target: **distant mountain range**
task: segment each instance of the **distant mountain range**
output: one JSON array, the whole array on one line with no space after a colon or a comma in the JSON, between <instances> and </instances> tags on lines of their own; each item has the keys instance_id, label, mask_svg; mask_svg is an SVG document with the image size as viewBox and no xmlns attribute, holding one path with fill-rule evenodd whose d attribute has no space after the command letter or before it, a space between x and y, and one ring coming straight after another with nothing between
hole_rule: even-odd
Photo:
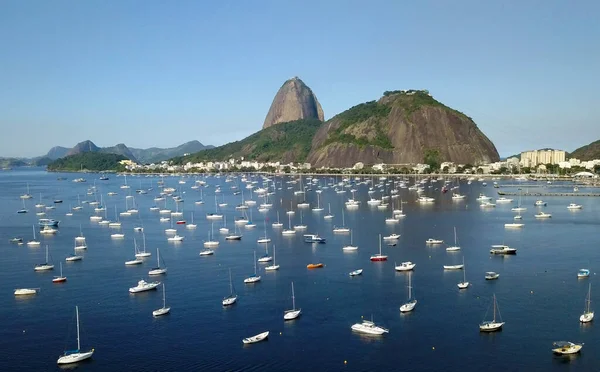
<instances>
[{"instance_id":1,"label":"distant mountain range","mask_svg":"<svg viewBox=\"0 0 600 372\"><path fill-rule=\"evenodd\" d=\"M154 163L191 153L195 153L207 149L215 147L210 145L206 146L196 140L187 142L179 146L172 148L159 148L155 147L147 149L130 148L121 143L114 146L101 148L96 145L90 140L86 140L77 144L71 148L56 146L50 149L46 155L31 159L30 163L37 165L46 165L53 161L67 156L90 152L95 152L121 155L130 160L140 163Z\"/></svg>"}]
</instances>

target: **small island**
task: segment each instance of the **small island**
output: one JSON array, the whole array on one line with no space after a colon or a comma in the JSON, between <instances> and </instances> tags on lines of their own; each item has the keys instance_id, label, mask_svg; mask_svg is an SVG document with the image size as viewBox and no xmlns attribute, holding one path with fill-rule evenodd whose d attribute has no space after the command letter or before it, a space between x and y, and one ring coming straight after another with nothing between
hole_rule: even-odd
<instances>
[{"instance_id":1,"label":"small island","mask_svg":"<svg viewBox=\"0 0 600 372\"><path fill-rule=\"evenodd\" d=\"M125 167L121 162L128 159L121 155L109 153L89 152L85 152L64 157L49 163L47 167L48 171L64 171L68 172L83 171L124 171Z\"/></svg>"}]
</instances>

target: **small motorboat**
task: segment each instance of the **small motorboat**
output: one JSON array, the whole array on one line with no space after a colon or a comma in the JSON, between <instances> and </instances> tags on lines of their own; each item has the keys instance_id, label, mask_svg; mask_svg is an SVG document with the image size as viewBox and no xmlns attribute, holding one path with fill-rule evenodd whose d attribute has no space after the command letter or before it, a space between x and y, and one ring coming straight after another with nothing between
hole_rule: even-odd
<instances>
[{"instance_id":1,"label":"small motorboat","mask_svg":"<svg viewBox=\"0 0 600 372\"><path fill-rule=\"evenodd\" d=\"M355 270L349 273L349 276L357 276L362 274L363 270L364 269L359 269Z\"/></svg>"},{"instance_id":2,"label":"small motorboat","mask_svg":"<svg viewBox=\"0 0 600 372\"><path fill-rule=\"evenodd\" d=\"M394 234L392 234L388 236L384 236L383 239L384 240L397 240L401 237L400 236L399 234L392 233Z\"/></svg>"},{"instance_id":3,"label":"small motorboat","mask_svg":"<svg viewBox=\"0 0 600 372\"><path fill-rule=\"evenodd\" d=\"M13 237L15 238L11 238L10 241L12 243L21 243L23 242L23 238L19 237Z\"/></svg>"},{"instance_id":4,"label":"small motorboat","mask_svg":"<svg viewBox=\"0 0 600 372\"><path fill-rule=\"evenodd\" d=\"M498 279L499 275L498 273L494 272L486 272L485 279L488 280L494 280Z\"/></svg>"},{"instance_id":5,"label":"small motorboat","mask_svg":"<svg viewBox=\"0 0 600 372\"><path fill-rule=\"evenodd\" d=\"M567 206L567 209L572 210L577 210L582 209L582 205L577 204L573 203L572 203Z\"/></svg>"},{"instance_id":6,"label":"small motorboat","mask_svg":"<svg viewBox=\"0 0 600 372\"><path fill-rule=\"evenodd\" d=\"M170 242L180 242L184 240L184 236L175 235L171 237L169 237L166 239Z\"/></svg>"},{"instance_id":7,"label":"small motorboat","mask_svg":"<svg viewBox=\"0 0 600 372\"><path fill-rule=\"evenodd\" d=\"M269 334L269 330L265 332L261 333L254 336L249 337L242 340L244 344L250 344L259 342L268 339Z\"/></svg>"},{"instance_id":8,"label":"small motorboat","mask_svg":"<svg viewBox=\"0 0 600 372\"><path fill-rule=\"evenodd\" d=\"M326 239L319 236L320 235L314 234L305 234L304 236L306 244L307 243L315 243L324 244L326 241Z\"/></svg>"},{"instance_id":9,"label":"small motorboat","mask_svg":"<svg viewBox=\"0 0 600 372\"><path fill-rule=\"evenodd\" d=\"M409 271L413 270L416 265L416 264L413 263L409 261L405 262L403 262L399 265L395 265L395 270L398 271Z\"/></svg>"},{"instance_id":10,"label":"small motorboat","mask_svg":"<svg viewBox=\"0 0 600 372\"><path fill-rule=\"evenodd\" d=\"M558 341L553 343L553 350L552 348L553 353L560 355L567 355L579 353L582 348L584 344L583 343L579 344L574 343L567 341Z\"/></svg>"},{"instance_id":11,"label":"small motorboat","mask_svg":"<svg viewBox=\"0 0 600 372\"><path fill-rule=\"evenodd\" d=\"M443 266L444 270L462 270L464 268L464 264L459 264L457 265L445 265Z\"/></svg>"},{"instance_id":12,"label":"small motorboat","mask_svg":"<svg viewBox=\"0 0 600 372\"><path fill-rule=\"evenodd\" d=\"M156 289L161 283L159 282L151 282L149 283L142 279L142 280L138 281L138 285L134 287L129 288L129 292L132 293L137 293Z\"/></svg>"},{"instance_id":13,"label":"small motorboat","mask_svg":"<svg viewBox=\"0 0 600 372\"><path fill-rule=\"evenodd\" d=\"M373 335L381 335L385 333L389 333L389 330L380 326L375 325L372 321L364 320L363 319L362 323L357 323L351 326L352 331Z\"/></svg>"},{"instance_id":14,"label":"small motorboat","mask_svg":"<svg viewBox=\"0 0 600 372\"><path fill-rule=\"evenodd\" d=\"M212 255L214 254L214 250L210 249L205 249L201 251L200 251L199 255L202 256L207 256Z\"/></svg>"},{"instance_id":15,"label":"small motorboat","mask_svg":"<svg viewBox=\"0 0 600 372\"><path fill-rule=\"evenodd\" d=\"M589 277L590 273L590 270L588 269L580 269L577 274L577 277L580 278L585 278Z\"/></svg>"},{"instance_id":16,"label":"small motorboat","mask_svg":"<svg viewBox=\"0 0 600 372\"><path fill-rule=\"evenodd\" d=\"M517 253L517 249L516 248L512 248L506 245L491 245L492 249L490 251L491 254L496 254L513 255Z\"/></svg>"},{"instance_id":17,"label":"small motorboat","mask_svg":"<svg viewBox=\"0 0 600 372\"><path fill-rule=\"evenodd\" d=\"M538 212L540 213L534 214L535 218L551 218L552 216L551 214L542 212Z\"/></svg>"},{"instance_id":18,"label":"small motorboat","mask_svg":"<svg viewBox=\"0 0 600 372\"><path fill-rule=\"evenodd\" d=\"M39 289L35 288L22 288L20 289L15 289L14 294L15 296L28 295L36 295Z\"/></svg>"},{"instance_id":19,"label":"small motorboat","mask_svg":"<svg viewBox=\"0 0 600 372\"><path fill-rule=\"evenodd\" d=\"M322 263L311 263L307 265L308 270L309 269L322 268L324 267L324 264Z\"/></svg>"},{"instance_id":20,"label":"small motorboat","mask_svg":"<svg viewBox=\"0 0 600 372\"><path fill-rule=\"evenodd\" d=\"M505 223L504 226L506 228L521 228L525 225L522 223Z\"/></svg>"},{"instance_id":21,"label":"small motorboat","mask_svg":"<svg viewBox=\"0 0 600 372\"><path fill-rule=\"evenodd\" d=\"M547 203L542 200L537 200L536 202L535 200L534 206L547 206Z\"/></svg>"},{"instance_id":22,"label":"small motorboat","mask_svg":"<svg viewBox=\"0 0 600 372\"><path fill-rule=\"evenodd\" d=\"M426 240L426 244L434 245L439 244L443 244L444 241L442 240L430 238Z\"/></svg>"}]
</instances>

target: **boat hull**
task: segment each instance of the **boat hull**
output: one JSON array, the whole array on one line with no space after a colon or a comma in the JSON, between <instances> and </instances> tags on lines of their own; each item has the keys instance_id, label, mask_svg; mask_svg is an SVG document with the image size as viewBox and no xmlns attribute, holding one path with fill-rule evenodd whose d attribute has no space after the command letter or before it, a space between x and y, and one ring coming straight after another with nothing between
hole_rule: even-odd
<instances>
[{"instance_id":1,"label":"boat hull","mask_svg":"<svg viewBox=\"0 0 600 372\"><path fill-rule=\"evenodd\" d=\"M153 311L153 316L156 317L166 315L170 313L170 307L165 307Z\"/></svg>"},{"instance_id":2,"label":"boat hull","mask_svg":"<svg viewBox=\"0 0 600 372\"><path fill-rule=\"evenodd\" d=\"M293 320L297 318L301 315L301 309L296 309L298 310L289 310L284 313L284 320Z\"/></svg>"},{"instance_id":3,"label":"boat hull","mask_svg":"<svg viewBox=\"0 0 600 372\"><path fill-rule=\"evenodd\" d=\"M91 358L94 352L94 348L88 352L81 352L60 356L56 363L60 365L76 363Z\"/></svg>"}]
</instances>

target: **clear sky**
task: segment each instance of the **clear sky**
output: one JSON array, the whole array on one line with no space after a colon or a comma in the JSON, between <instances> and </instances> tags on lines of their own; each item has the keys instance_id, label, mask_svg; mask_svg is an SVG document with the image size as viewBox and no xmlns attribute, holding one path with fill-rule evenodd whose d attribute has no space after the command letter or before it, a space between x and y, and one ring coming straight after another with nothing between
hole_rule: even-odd
<instances>
[{"instance_id":1,"label":"clear sky","mask_svg":"<svg viewBox=\"0 0 600 372\"><path fill-rule=\"evenodd\" d=\"M386 89L428 89L436 99L471 116L503 156L529 149L552 147L569 151L600 138L600 1L509 0L505 1L458 0L416 1L400 0L208 1L101 0L37 1L6 0L0 3L0 156L33 156L45 154L54 144L69 147L88 138L101 147L124 143L131 147L170 147L195 139L205 144L219 145L242 138L260 129L276 91L286 79L297 75L318 95L327 119L360 102L378 99Z\"/></svg>"}]
</instances>

